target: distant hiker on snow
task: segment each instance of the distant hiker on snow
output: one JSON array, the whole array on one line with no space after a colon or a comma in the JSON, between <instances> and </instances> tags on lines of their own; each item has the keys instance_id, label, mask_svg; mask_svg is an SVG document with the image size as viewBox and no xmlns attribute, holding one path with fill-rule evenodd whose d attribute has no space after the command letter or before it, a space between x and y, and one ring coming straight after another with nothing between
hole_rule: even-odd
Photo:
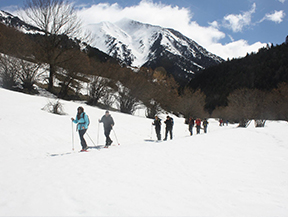
<instances>
[{"instance_id":1,"label":"distant hiker on snow","mask_svg":"<svg viewBox=\"0 0 288 217\"><path fill-rule=\"evenodd\" d=\"M78 107L77 112L76 119L72 118L71 119L73 122L77 124L77 130L78 130L81 143L82 149L81 151L86 151L88 148L87 144L84 138L84 134L85 134L88 128L89 123L89 119L87 115L84 111L84 108L82 107Z\"/></svg>"},{"instance_id":2,"label":"distant hiker on snow","mask_svg":"<svg viewBox=\"0 0 288 217\"><path fill-rule=\"evenodd\" d=\"M190 136L194 135L193 134L194 120L191 116L188 120L188 124L187 122L188 126L188 129L190 133Z\"/></svg>"},{"instance_id":3,"label":"distant hiker on snow","mask_svg":"<svg viewBox=\"0 0 288 217\"><path fill-rule=\"evenodd\" d=\"M155 126L155 129L158 141L159 140L161 140L161 119L158 118L158 116L155 116L154 122L151 124Z\"/></svg>"},{"instance_id":4,"label":"distant hiker on snow","mask_svg":"<svg viewBox=\"0 0 288 217\"><path fill-rule=\"evenodd\" d=\"M111 140L110 136L109 136L112 129L114 125L114 121L110 114L109 115L109 111L106 111L104 116L103 116L100 121L100 118L99 121L101 123L103 123L104 129L104 134L106 138L106 141L105 148L107 148L111 145L113 141Z\"/></svg>"},{"instance_id":5,"label":"distant hiker on snow","mask_svg":"<svg viewBox=\"0 0 288 217\"><path fill-rule=\"evenodd\" d=\"M219 126L223 126L221 125L225 126L224 125L223 119L220 119L219 122Z\"/></svg>"},{"instance_id":6,"label":"distant hiker on snow","mask_svg":"<svg viewBox=\"0 0 288 217\"><path fill-rule=\"evenodd\" d=\"M172 131L174 123L174 122L172 117L168 116L167 115L167 119L163 122L166 124L165 136L164 141L165 141L167 140L168 132L170 133L170 138L172 141L173 135Z\"/></svg>"},{"instance_id":7,"label":"distant hiker on snow","mask_svg":"<svg viewBox=\"0 0 288 217\"><path fill-rule=\"evenodd\" d=\"M205 119L207 118L205 118L202 124L204 129L204 133L207 133L207 129L209 122Z\"/></svg>"},{"instance_id":8,"label":"distant hiker on snow","mask_svg":"<svg viewBox=\"0 0 288 217\"><path fill-rule=\"evenodd\" d=\"M200 134L201 124L201 119L197 118L196 120L196 124L197 134Z\"/></svg>"}]
</instances>

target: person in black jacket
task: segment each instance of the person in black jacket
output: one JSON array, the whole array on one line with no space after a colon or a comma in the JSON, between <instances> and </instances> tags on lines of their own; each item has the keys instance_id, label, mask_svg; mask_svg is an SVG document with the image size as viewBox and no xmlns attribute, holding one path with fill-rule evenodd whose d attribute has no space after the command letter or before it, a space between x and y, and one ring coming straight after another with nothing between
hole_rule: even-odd
<instances>
[{"instance_id":1,"label":"person in black jacket","mask_svg":"<svg viewBox=\"0 0 288 217\"><path fill-rule=\"evenodd\" d=\"M100 124L102 121L104 128L104 134L106 138L106 141L105 148L108 148L112 143L113 142L110 137L110 133L114 125L115 124L113 119L109 113L109 111L106 111L104 116L103 116L100 121L99 119Z\"/></svg>"},{"instance_id":2,"label":"person in black jacket","mask_svg":"<svg viewBox=\"0 0 288 217\"><path fill-rule=\"evenodd\" d=\"M159 140L161 140L161 119L158 118L158 116L155 116L154 122L152 123L155 127L155 129L158 141Z\"/></svg>"},{"instance_id":3,"label":"person in black jacket","mask_svg":"<svg viewBox=\"0 0 288 217\"><path fill-rule=\"evenodd\" d=\"M204 133L207 133L207 128L209 123L206 118L205 118L202 124L204 129Z\"/></svg>"},{"instance_id":4,"label":"person in black jacket","mask_svg":"<svg viewBox=\"0 0 288 217\"><path fill-rule=\"evenodd\" d=\"M189 127L188 130L189 128L190 136L194 135L193 134L194 120L192 117L190 117L187 122L187 123Z\"/></svg>"},{"instance_id":5,"label":"person in black jacket","mask_svg":"<svg viewBox=\"0 0 288 217\"><path fill-rule=\"evenodd\" d=\"M163 122L166 124L166 128L164 141L165 141L167 140L168 132L170 133L170 137L171 141L173 137L172 134L173 124L174 126L173 118L172 118L169 116L167 116L167 119Z\"/></svg>"}]
</instances>

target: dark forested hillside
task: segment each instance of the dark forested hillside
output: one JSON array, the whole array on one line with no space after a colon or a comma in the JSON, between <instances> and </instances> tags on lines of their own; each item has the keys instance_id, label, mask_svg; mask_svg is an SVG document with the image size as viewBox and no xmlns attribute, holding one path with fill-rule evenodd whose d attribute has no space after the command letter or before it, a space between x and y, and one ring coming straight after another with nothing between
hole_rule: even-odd
<instances>
[{"instance_id":1,"label":"dark forested hillside","mask_svg":"<svg viewBox=\"0 0 288 217\"><path fill-rule=\"evenodd\" d=\"M188 87L195 89L200 89L206 94L206 107L210 112L219 106L227 106L227 98L229 94L238 89L248 88L249 89L258 89L264 91L270 91L278 86L278 84L284 82L288 82L288 45L283 43L282 45L272 46L260 49L258 53L248 55L244 58L231 60L205 70L201 73L197 74L193 80L189 83Z\"/></svg>"}]
</instances>

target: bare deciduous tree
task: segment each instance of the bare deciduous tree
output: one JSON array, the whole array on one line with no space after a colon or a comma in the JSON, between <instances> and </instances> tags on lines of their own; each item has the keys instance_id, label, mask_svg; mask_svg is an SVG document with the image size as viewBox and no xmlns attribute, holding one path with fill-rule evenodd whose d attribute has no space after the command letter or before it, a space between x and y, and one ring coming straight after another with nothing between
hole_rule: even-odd
<instances>
[{"instance_id":1,"label":"bare deciduous tree","mask_svg":"<svg viewBox=\"0 0 288 217\"><path fill-rule=\"evenodd\" d=\"M79 35L80 29L81 24L76 15L74 6L66 0L26 0L24 3L24 13L28 18L31 24L37 27L41 30L44 31L45 35L66 35L70 37L74 37Z\"/></svg>"},{"instance_id":2,"label":"bare deciduous tree","mask_svg":"<svg viewBox=\"0 0 288 217\"><path fill-rule=\"evenodd\" d=\"M3 87L9 89L15 89L16 85L20 84L25 92L30 93L36 92L34 91L34 87L33 85L37 82L40 75L39 70L41 64L37 64L30 62L17 58L6 55L0 55L0 76L2 80L1 82Z\"/></svg>"},{"instance_id":3,"label":"bare deciduous tree","mask_svg":"<svg viewBox=\"0 0 288 217\"><path fill-rule=\"evenodd\" d=\"M116 97L116 98L118 102L120 111L127 114L133 114L133 113L136 109L136 108L139 104L139 100L134 96L133 95L131 89L128 88L124 86L123 86L119 81L117 85L118 87L118 94Z\"/></svg>"},{"instance_id":4,"label":"bare deciduous tree","mask_svg":"<svg viewBox=\"0 0 288 217\"><path fill-rule=\"evenodd\" d=\"M160 112L161 108L159 104L159 103L152 99L151 99L148 105L146 105L147 109L146 107L146 117L149 118L153 118Z\"/></svg>"},{"instance_id":5,"label":"bare deciduous tree","mask_svg":"<svg viewBox=\"0 0 288 217\"><path fill-rule=\"evenodd\" d=\"M266 103L267 105L267 112L269 116L269 119L280 120L288 120L288 83L284 83L286 82L279 84L277 88L271 91L272 92L268 94L268 99Z\"/></svg>"},{"instance_id":6,"label":"bare deciduous tree","mask_svg":"<svg viewBox=\"0 0 288 217\"><path fill-rule=\"evenodd\" d=\"M49 80L48 89L51 91L53 87L54 78L56 69L59 64L60 58L63 62L63 56L68 55L65 53L69 47L64 47L67 46L67 36L73 38L80 35L79 34L81 24L76 15L75 10L72 4L67 1L63 0L26 0L24 4L24 19L29 23L37 27L44 32L44 42L40 43L42 53L41 53L44 60L46 62L50 65L49 74Z\"/></svg>"},{"instance_id":7,"label":"bare deciduous tree","mask_svg":"<svg viewBox=\"0 0 288 217\"><path fill-rule=\"evenodd\" d=\"M186 118L193 117L197 118L195 117L203 118L207 117L208 114L204 111L205 101L205 94L204 94L199 90L198 90L194 92L193 91L189 89L185 89L180 99L179 100L179 107L178 109Z\"/></svg>"},{"instance_id":8,"label":"bare deciduous tree","mask_svg":"<svg viewBox=\"0 0 288 217\"><path fill-rule=\"evenodd\" d=\"M16 58L5 55L0 54L0 78L1 78L0 82L3 87L4 88L8 89L12 89L16 86L18 78L19 66L17 63Z\"/></svg>"},{"instance_id":9,"label":"bare deciduous tree","mask_svg":"<svg viewBox=\"0 0 288 217\"><path fill-rule=\"evenodd\" d=\"M37 82L39 77L40 77L43 72L39 72L41 65L40 63L38 64L33 63L19 59L18 61L19 63L20 69L18 73L18 77L25 92L32 93L33 93L34 89L34 87L33 85Z\"/></svg>"},{"instance_id":10,"label":"bare deciduous tree","mask_svg":"<svg viewBox=\"0 0 288 217\"><path fill-rule=\"evenodd\" d=\"M226 111L226 115L229 119L230 120L234 121L239 122L239 127L247 127L252 119L258 120L259 126L263 124L265 124L265 120L267 117L267 108L265 103L266 101L266 93L257 89L251 89L245 88L243 89L239 89L235 91L228 96L228 107L224 110Z\"/></svg>"},{"instance_id":11,"label":"bare deciduous tree","mask_svg":"<svg viewBox=\"0 0 288 217\"><path fill-rule=\"evenodd\" d=\"M100 99L106 96L106 97L108 96L110 91L109 84L109 79L98 76L93 76L91 81L89 85L89 96L90 98L88 102L89 105L97 105Z\"/></svg>"}]
</instances>

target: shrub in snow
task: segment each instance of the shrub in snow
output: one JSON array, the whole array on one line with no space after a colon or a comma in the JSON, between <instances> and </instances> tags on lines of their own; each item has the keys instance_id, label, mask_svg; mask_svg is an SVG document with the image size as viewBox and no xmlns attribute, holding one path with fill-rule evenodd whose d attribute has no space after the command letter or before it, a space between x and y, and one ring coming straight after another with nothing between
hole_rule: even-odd
<instances>
[{"instance_id":1,"label":"shrub in snow","mask_svg":"<svg viewBox=\"0 0 288 217\"><path fill-rule=\"evenodd\" d=\"M42 109L42 110L47 111L51 113L61 115L65 115L63 106L59 101L59 99L56 100L52 102L50 100Z\"/></svg>"}]
</instances>

